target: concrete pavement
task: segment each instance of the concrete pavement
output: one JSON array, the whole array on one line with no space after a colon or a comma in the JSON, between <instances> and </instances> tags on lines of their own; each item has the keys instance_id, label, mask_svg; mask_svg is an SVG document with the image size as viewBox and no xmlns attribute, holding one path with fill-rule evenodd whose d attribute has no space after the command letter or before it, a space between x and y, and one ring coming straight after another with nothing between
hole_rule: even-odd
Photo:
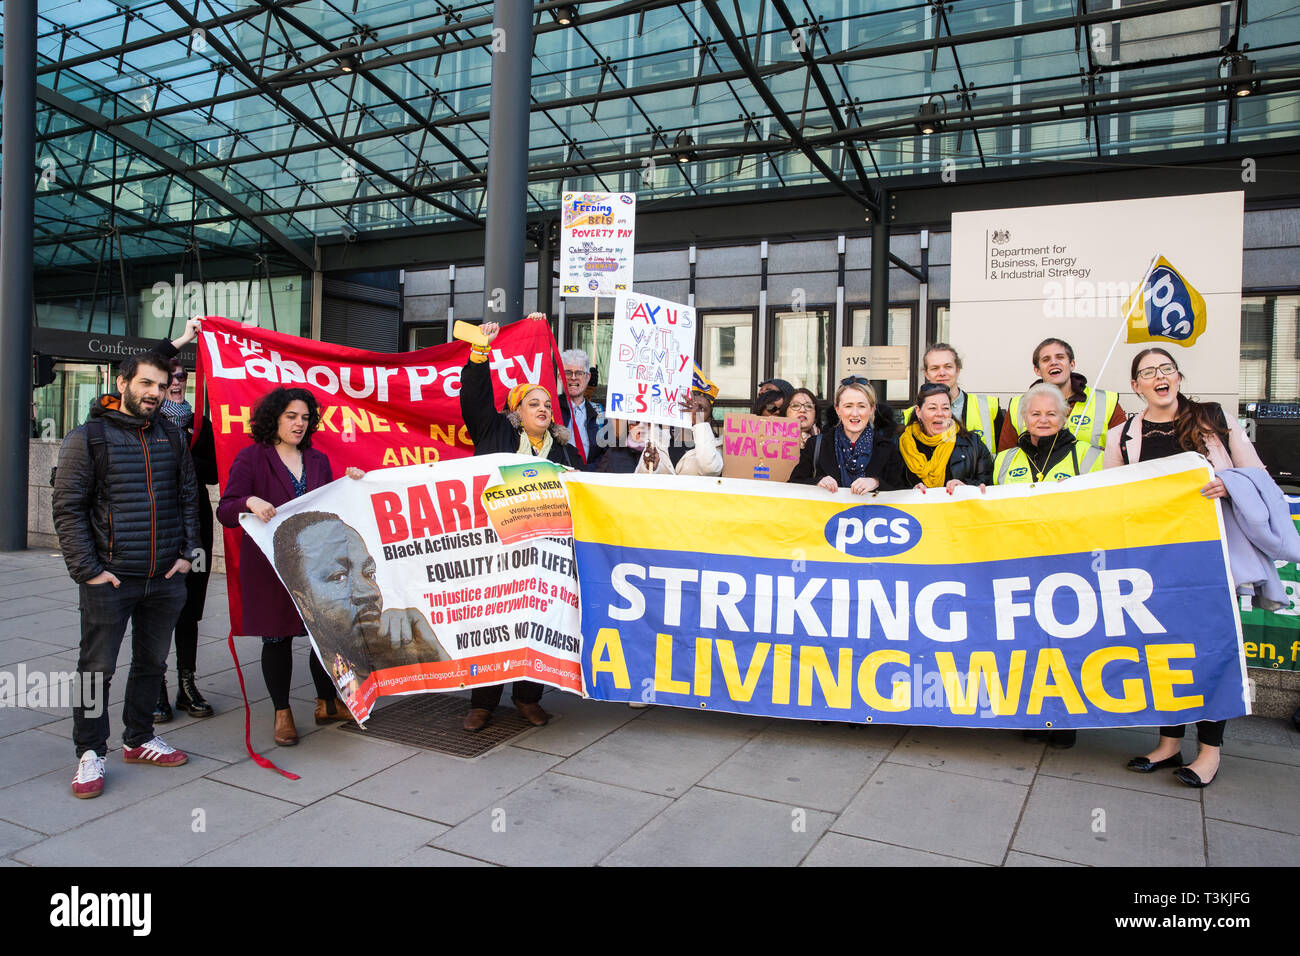
<instances>
[{"instance_id":1,"label":"concrete pavement","mask_svg":"<svg viewBox=\"0 0 1300 956\"><path fill-rule=\"evenodd\" d=\"M302 779L295 782L253 764L243 748L244 714L226 637L225 577L213 574L199 648L200 686L219 713L206 721L181 716L158 732L192 759L177 770L124 765L120 753L120 707L131 643L125 640L110 708L114 737L104 796L77 801L68 790L75 767L69 708L0 706L0 865L323 865L337 863L436 866L526 865L1027 866L1292 866L1300 864L1300 738L1285 721L1250 717L1229 722L1220 777L1206 790L1187 789L1166 772L1143 776L1123 770L1124 761L1151 748L1155 731L1083 731L1073 750L1055 751L1012 732L818 724L655 707L641 711L549 691L542 702L556 719L477 759L465 760L314 725L305 641L296 651L293 706L303 742L288 750L270 744L271 710L258 664L259 642L238 643L253 711L254 746ZM79 637L77 591L57 553L31 551L0 555L0 670L14 675L75 670ZM1194 731L1183 751L1194 754Z\"/></svg>"}]
</instances>

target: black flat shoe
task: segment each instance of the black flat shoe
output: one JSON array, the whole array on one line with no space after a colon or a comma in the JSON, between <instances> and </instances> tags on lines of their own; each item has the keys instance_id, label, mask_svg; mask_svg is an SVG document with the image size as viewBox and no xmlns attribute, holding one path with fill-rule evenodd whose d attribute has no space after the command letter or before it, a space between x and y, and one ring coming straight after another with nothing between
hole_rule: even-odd
<instances>
[{"instance_id":1,"label":"black flat shoe","mask_svg":"<svg viewBox=\"0 0 1300 956\"><path fill-rule=\"evenodd\" d=\"M1207 787L1217 778L1217 774L1209 781L1202 781L1196 773L1187 767L1183 767L1175 771L1174 776L1183 783L1188 786L1196 788L1203 788Z\"/></svg>"},{"instance_id":2,"label":"black flat shoe","mask_svg":"<svg viewBox=\"0 0 1300 956\"><path fill-rule=\"evenodd\" d=\"M1126 765L1126 769L1140 773L1150 773L1161 769L1179 767L1184 767L1184 762L1180 753L1175 755L1155 762L1150 761L1145 755L1132 758Z\"/></svg>"}]
</instances>

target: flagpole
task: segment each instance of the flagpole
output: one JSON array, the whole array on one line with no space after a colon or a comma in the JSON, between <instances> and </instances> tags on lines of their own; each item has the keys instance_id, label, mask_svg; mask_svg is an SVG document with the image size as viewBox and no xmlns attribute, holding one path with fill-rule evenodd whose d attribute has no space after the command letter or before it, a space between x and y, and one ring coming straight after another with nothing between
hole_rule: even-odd
<instances>
[{"instance_id":1,"label":"flagpole","mask_svg":"<svg viewBox=\"0 0 1300 956\"><path fill-rule=\"evenodd\" d=\"M1127 325L1132 312L1137 303L1142 300L1144 291L1151 274L1159 257L1158 251L1153 256L1125 314L1113 340L1110 349L1095 376L1094 381L1099 388L1105 370L1112 356Z\"/></svg>"}]
</instances>

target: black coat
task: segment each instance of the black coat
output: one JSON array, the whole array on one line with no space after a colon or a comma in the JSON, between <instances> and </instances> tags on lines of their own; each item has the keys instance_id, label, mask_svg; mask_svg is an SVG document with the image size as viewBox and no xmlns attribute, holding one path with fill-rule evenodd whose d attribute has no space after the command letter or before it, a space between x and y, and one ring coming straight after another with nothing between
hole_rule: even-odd
<instances>
[{"instance_id":1,"label":"black coat","mask_svg":"<svg viewBox=\"0 0 1300 956\"><path fill-rule=\"evenodd\" d=\"M510 416L496 410L488 362L477 363L470 361L462 370L460 400L462 416L477 456L498 453L518 454L522 427L512 421ZM568 441L568 430L553 420L550 430L554 441L547 459L559 464L579 468L584 467L580 455Z\"/></svg>"},{"instance_id":2,"label":"black coat","mask_svg":"<svg viewBox=\"0 0 1300 956\"><path fill-rule=\"evenodd\" d=\"M825 432L820 436L808 436L799 460L788 481L795 483L815 485L825 476L830 475L839 483L841 475L835 452L834 434L841 427L837 425L834 429ZM880 483L880 490L898 490L890 476L897 474L896 460L898 456L897 450L888 440L882 440L877 431L872 452L865 471L865 476L877 479Z\"/></svg>"},{"instance_id":3,"label":"black coat","mask_svg":"<svg viewBox=\"0 0 1300 956\"><path fill-rule=\"evenodd\" d=\"M77 427L64 439L60 451L53 495L53 519L70 576L81 584L107 570L119 576L153 577L167 573L179 557L193 561L194 551L201 547L196 482L192 458L183 452L178 463L174 445L182 443L174 426L159 415L151 419L139 419L119 411L119 397L106 394L94 404L89 417L103 421L106 457L103 483L99 483L85 425Z\"/></svg>"},{"instance_id":4,"label":"black coat","mask_svg":"<svg viewBox=\"0 0 1300 956\"><path fill-rule=\"evenodd\" d=\"M945 472L944 483L955 479L972 486L993 484L993 460L985 444L972 433L957 435ZM895 458L895 470L890 476L891 484L900 489L913 488L921 479L907 467L900 451ZM924 454L929 448L918 442L918 447Z\"/></svg>"}]
</instances>

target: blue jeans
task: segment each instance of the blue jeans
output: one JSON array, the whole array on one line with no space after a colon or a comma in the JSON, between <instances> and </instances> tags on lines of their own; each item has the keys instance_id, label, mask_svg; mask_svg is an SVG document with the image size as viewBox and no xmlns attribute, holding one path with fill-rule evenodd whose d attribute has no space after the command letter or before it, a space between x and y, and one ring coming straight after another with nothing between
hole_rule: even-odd
<instances>
[{"instance_id":1,"label":"blue jeans","mask_svg":"<svg viewBox=\"0 0 1300 956\"><path fill-rule=\"evenodd\" d=\"M138 747L153 738L153 713L165 671L172 633L186 599L185 575L178 573L169 578L121 576L118 589L110 583L95 585L80 584L81 640L77 679L82 687L93 687L98 691L92 716L87 714L86 699L80 700L73 710L73 735L78 757L91 749L102 757L107 749L110 729L107 707L111 682L128 621L132 627L132 655L123 709L123 746Z\"/></svg>"}]
</instances>

